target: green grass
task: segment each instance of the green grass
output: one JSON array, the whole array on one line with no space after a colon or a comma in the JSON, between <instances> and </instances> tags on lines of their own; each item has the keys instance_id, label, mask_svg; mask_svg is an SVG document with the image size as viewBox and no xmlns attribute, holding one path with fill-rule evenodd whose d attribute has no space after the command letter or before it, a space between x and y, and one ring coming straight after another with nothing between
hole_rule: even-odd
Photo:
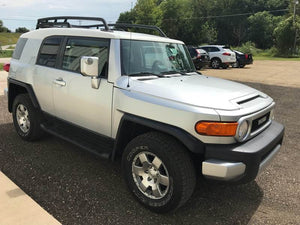
<instances>
[{"instance_id":1,"label":"green grass","mask_svg":"<svg viewBox=\"0 0 300 225\"><path fill-rule=\"evenodd\" d=\"M16 48L14 46L10 46L6 49L10 50L14 50Z\"/></svg>"},{"instance_id":2,"label":"green grass","mask_svg":"<svg viewBox=\"0 0 300 225\"><path fill-rule=\"evenodd\" d=\"M4 64L2 63L0 63L0 71L4 70L3 69Z\"/></svg>"},{"instance_id":3,"label":"green grass","mask_svg":"<svg viewBox=\"0 0 300 225\"><path fill-rule=\"evenodd\" d=\"M258 55L254 55L253 58L255 60L267 60L282 61L300 61L300 57L296 58L297 57L293 58L289 58L277 57L268 56Z\"/></svg>"},{"instance_id":4,"label":"green grass","mask_svg":"<svg viewBox=\"0 0 300 225\"><path fill-rule=\"evenodd\" d=\"M11 50L0 50L0 58L7 58L12 57L13 51Z\"/></svg>"},{"instance_id":5,"label":"green grass","mask_svg":"<svg viewBox=\"0 0 300 225\"><path fill-rule=\"evenodd\" d=\"M19 33L0 33L0 46L9 45L16 44L21 34Z\"/></svg>"}]
</instances>

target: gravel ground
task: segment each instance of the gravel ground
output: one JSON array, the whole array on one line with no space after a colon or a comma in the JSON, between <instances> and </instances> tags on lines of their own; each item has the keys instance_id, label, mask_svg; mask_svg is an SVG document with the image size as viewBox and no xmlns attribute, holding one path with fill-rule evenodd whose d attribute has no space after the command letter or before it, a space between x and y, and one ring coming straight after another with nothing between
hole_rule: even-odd
<instances>
[{"instance_id":1,"label":"gravel ground","mask_svg":"<svg viewBox=\"0 0 300 225\"><path fill-rule=\"evenodd\" d=\"M51 214L63 224L300 224L300 159L299 155L300 143L299 121L300 109L299 103L300 89L287 87L271 86L254 83L245 83L272 96L277 103L276 114L276 119L285 125L286 129L284 142L281 151L270 166L254 181L248 184L236 186L216 184L199 181L195 192L190 201L183 208L172 214L158 215L149 211L136 202L127 189L123 180L120 162L112 162L98 158L66 142L52 136L48 136L38 142L30 143L22 141L15 132L12 123L11 116L7 111L7 102L4 97L0 95L0 169L21 188Z\"/></svg>"}]
</instances>

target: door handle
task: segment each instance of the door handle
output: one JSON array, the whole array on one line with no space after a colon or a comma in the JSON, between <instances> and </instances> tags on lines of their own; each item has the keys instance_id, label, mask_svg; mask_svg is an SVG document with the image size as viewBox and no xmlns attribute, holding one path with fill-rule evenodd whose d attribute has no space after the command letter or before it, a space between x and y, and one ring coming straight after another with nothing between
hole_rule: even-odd
<instances>
[{"instance_id":1,"label":"door handle","mask_svg":"<svg viewBox=\"0 0 300 225\"><path fill-rule=\"evenodd\" d=\"M66 86L66 82L61 78L58 78L54 80L53 83L61 86Z\"/></svg>"}]
</instances>

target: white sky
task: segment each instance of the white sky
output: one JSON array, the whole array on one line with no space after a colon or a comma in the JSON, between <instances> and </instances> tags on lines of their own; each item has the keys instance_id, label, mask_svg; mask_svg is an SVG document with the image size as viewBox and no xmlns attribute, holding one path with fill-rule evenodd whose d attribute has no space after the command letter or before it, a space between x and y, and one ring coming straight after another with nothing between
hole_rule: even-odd
<instances>
[{"instance_id":1,"label":"white sky","mask_svg":"<svg viewBox=\"0 0 300 225\"><path fill-rule=\"evenodd\" d=\"M8 28L13 32L19 27L25 27L31 30L35 29L36 23L38 18L46 17L59 16L84 16L101 17L105 19L108 23L116 22L118 18L120 13L130 10L131 6L135 6L136 0L0 0L0 20L2 20L4 26Z\"/></svg>"}]
</instances>

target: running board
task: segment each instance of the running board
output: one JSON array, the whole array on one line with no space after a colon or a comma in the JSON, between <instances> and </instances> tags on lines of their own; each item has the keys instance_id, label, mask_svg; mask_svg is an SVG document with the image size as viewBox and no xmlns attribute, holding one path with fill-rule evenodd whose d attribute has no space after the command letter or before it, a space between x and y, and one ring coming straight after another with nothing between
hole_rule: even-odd
<instances>
[{"instance_id":1,"label":"running board","mask_svg":"<svg viewBox=\"0 0 300 225\"><path fill-rule=\"evenodd\" d=\"M114 140L110 138L99 135L92 132L76 126L65 122L60 121L53 123L47 123L41 124L41 128L46 132L58 137L75 145L91 153L104 158L110 158L113 148L114 144Z\"/></svg>"}]
</instances>

